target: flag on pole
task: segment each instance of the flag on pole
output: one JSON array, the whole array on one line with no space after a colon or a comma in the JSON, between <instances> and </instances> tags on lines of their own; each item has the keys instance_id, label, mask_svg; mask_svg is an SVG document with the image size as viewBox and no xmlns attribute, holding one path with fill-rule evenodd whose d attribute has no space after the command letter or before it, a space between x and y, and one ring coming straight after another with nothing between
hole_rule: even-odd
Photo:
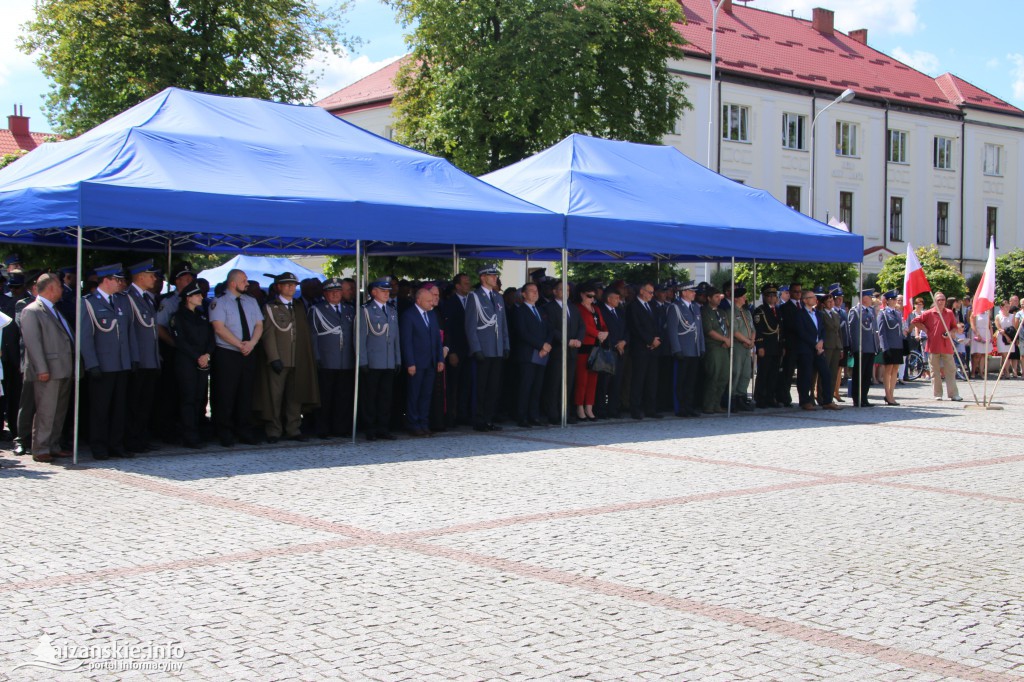
<instances>
[{"instance_id":1,"label":"flag on pole","mask_svg":"<svg viewBox=\"0 0 1024 682\"><path fill-rule=\"evenodd\" d=\"M910 243L908 241L903 291L904 295L903 317L906 321L913 308L913 300L917 295L931 291L930 286L922 267Z\"/></svg>"},{"instance_id":2,"label":"flag on pole","mask_svg":"<svg viewBox=\"0 0 1024 682\"><path fill-rule=\"evenodd\" d=\"M988 258L986 266L972 302L972 315L978 315L983 314L994 307L995 295L995 256L994 237L990 241Z\"/></svg>"}]
</instances>

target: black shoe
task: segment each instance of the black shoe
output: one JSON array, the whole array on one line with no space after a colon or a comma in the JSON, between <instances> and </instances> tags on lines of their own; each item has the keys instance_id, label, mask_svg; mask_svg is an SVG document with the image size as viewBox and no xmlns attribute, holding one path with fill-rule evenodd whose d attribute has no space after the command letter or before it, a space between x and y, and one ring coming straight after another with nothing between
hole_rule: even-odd
<instances>
[{"instance_id":1,"label":"black shoe","mask_svg":"<svg viewBox=\"0 0 1024 682\"><path fill-rule=\"evenodd\" d=\"M502 431L503 427L500 426L492 423L487 426L488 430L493 432Z\"/></svg>"},{"instance_id":2,"label":"black shoe","mask_svg":"<svg viewBox=\"0 0 1024 682\"><path fill-rule=\"evenodd\" d=\"M301 433L293 435L284 437L287 440L301 442L308 442L309 438L305 435Z\"/></svg>"},{"instance_id":3,"label":"black shoe","mask_svg":"<svg viewBox=\"0 0 1024 682\"><path fill-rule=\"evenodd\" d=\"M379 432L377 435L378 438L385 440L393 441L398 438L390 432Z\"/></svg>"},{"instance_id":4,"label":"black shoe","mask_svg":"<svg viewBox=\"0 0 1024 682\"><path fill-rule=\"evenodd\" d=\"M104 461L110 459L109 455L105 454L100 454L94 453L92 456L93 459L99 461Z\"/></svg>"},{"instance_id":5,"label":"black shoe","mask_svg":"<svg viewBox=\"0 0 1024 682\"><path fill-rule=\"evenodd\" d=\"M526 421L520 421L516 423L518 427L527 429L531 428L530 422Z\"/></svg>"},{"instance_id":6,"label":"black shoe","mask_svg":"<svg viewBox=\"0 0 1024 682\"><path fill-rule=\"evenodd\" d=\"M373 433L366 433L368 434L365 434L367 442L372 442L377 440L377 435Z\"/></svg>"},{"instance_id":7,"label":"black shoe","mask_svg":"<svg viewBox=\"0 0 1024 682\"><path fill-rule=\"evenodd\" d=\"M662 419L663 417L664 416L658 413L654 413L652 414L645 415L646 417L654 419Z\"/></svg>"},{"instance_id":8,"label":"black shoe","mask_svg":"<svg viewBox=\"0 0 1024 682\"><path fill-rule=\"evenodd\" d=\"M567 417L566 423L573 425L579 423L579 419L576 415L572 415ZM560 426L562 422L557 421L553 424Z\"/></svg>"},{"instance_id":9,"label":"black shoe","mask_svg":"<svg viewBox=\"0 0 1024 682\"><path fill-rule=\"evenodd\" d=\"M488 426L484 424L478 424L473 426L473 430L480 432L487 432L490 430Z\"/></svg>"},{"instance_id":10,"label":"black shoe","mask_svg":"<svg viewBox=\"0 0 1024 682\"><path fill-rule=\"evenodd\" d=\"M183 446L190 449L201 449L202 445L200 442L183 442Z\"/></svg>"},{"instance_id":11,"label":"black shoe","mask_svg":"<svg viewBox=\"0 0 1024 682\"><path fill-rule=\"evenodd\" d=\"M645 417L641 414L637 413L634 413L630 416L635 420L641 420Z\"/></svg>"},{"instance_id":12,"label":"black shoe","mask_svg":"<svg viewBox=\"0 0 1024 682\"><path fill-rule=\"evenodd\" d=\"M239 442L246 445L256 445L264 442L264 440L249 436L239 438Z\"/></svg>"},{"instance_id":13,"label":"black shoe","mask_svg":"<svg viewBox=\"0 0 1024 682\"><path fill-rule=\"evenodd\" d=\"M334 437L330 435L325 433L326 434L319 434L317 437L322 440L328 440Z\"/></svg>"},{"instance_id":14,"label":"black shoe","mask_svg":"<svg viewBox=\"0 0 1024 682\"><path fill-rule=\"evenodd\" d=\"M112 457L113 456L119 457L127 459L131 459L136 457L136 453L128 451L124 451L117 454L116 455L112 453Z\"/></svg>"},{"instance_id":15,"label":"black shoe","mask_svg":"<svg viewBox=\"0 0 1024 682\"><path fill-rule=\"evenodd\" d=\"M219 440L221 446L226 448L230 448L234 446L235 442L234 438L228 437L221 437Z\"/></svg>"},{"instance_id":16,"label":"black shoe","mask_svg":"<svg viewBox=\"0 0 1024 682\"><path fill-rule=\"evenodd\" d=\"M19 444L14 448L13 453L18 456L23 456L30 453L26 448Z\"/></svg>"},{"instance_id":17,"label":"black shoe","mask_svg":"<svg viewBox=\"0 0 1024 682\"><path fill-rule=\"evenodd\" d=\"M531 426L544 426L543 422L537 419L530 419L527 423Z\"/></svg>"},{"instance_id":18,"label":"black shoe","mask_svg":"<svg viewBox=\"0 0 1024 682\"><path fill-rule=\"evenodd\" d=\"M276 436L268 436L266 440L267 443L274 444L278 443L280 439Z\"/></svg>"}]
</instances>

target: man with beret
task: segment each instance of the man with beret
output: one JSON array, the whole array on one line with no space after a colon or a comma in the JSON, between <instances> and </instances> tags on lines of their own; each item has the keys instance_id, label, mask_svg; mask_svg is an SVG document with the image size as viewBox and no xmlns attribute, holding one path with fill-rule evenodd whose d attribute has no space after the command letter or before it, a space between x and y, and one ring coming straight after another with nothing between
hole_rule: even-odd
<instances>
[{"instance_id":1,"label":"man with beret","mask_svg":"<svg viewBox=\"0 0 1024 682\"><path fill-rule=\"evenodd\" d=\"M132 329L132 369L128 381L127 419L124 442L126 450L137 453L148 452L151 448L149 426L160 373L161 360L156 319L156 304L151 290L156 278L156 268L151 258L129 267L131 285L127 291L127 299L132 313L129 319Z\"/></svg>"},{"instance_id":2,"label":"man with beret","mask_svg":"<svg viewBox=\"0 0 1024 682\"><path fill-rule=\"evenodd\" d=\"M833 298L833 308L840 320L840 334L843 345L842 359L849 357L848 312L844 302L844 294L840 283L834 283L829 286L828 294ZM838 402L845 402L840 394L840 389L849 370L845 362L840 362L840 365L833 378L834 386L834 399Z\"/></svg>"},{"instance_id":3,"label":"man with beret","mask_svg":"<svg viewBox=\"0 0 1024 682\"><path fill-rule=\"evenodd\" d=\"M843 371L840 366L843 357L845 342L843 335L842 322L839 312L835 308L835 298L818 285L815 289L817 300L817 308L820 313L823 324L822 334L825 359L829 369L830 384L825 386L823 377L819 377L816 383L817 402L823 405L826 401L826 394L836 401L836 387L834 378Z\"/></svg>"},{"instance_id":4,"label":"man with beret","mask_svg":"<svg viewBox=\"0 0 1024 682\"><path fill-rule=\"evenodd\" d=\"M754 394L756 406L763 409L780 406L775 396L779 377L782 348L780 323L776 309L778 291L774 284L766 284L761 288L762 304L756 308L753 317L756 334L757 371Z\"/></svg>"},{"instance_id":5,"label":"man with beret","mask_svg":"<svg viewBox=\"0 0 1024 682\"><path fill-rule=\"evenodd\" d=\"M861 303L853 307L848 316L849 345L853 359L852 377L853 385L853 402L856 407L869 407L873 406L868 400L868 394L871 383L874 358L879 349L878 332L878 323L873 306L874 288L861 290Z\"/></svg>"},{"instance_id":6,"label":"man with beret","mask_svg":"<svg viewBox=\"0 0 1024 682\"><path fill-rule=\"evenodd\" d=\"M24 271L21 257L17 252L13 252L4 258L4 265L9 273L20 272Z\"/></svg>"},{"instance_id":7,"label":"man with beret","mask_svg":"<svg viewBox=\"0 0 1024 682\"><path fill-rule=\"evenodd\" d=\"M124 444L127 393L133 358L132 352L134 327L132 323L133 311L127 297L121 291L124 274L120 263L95 269L100 280L96 290L82 299L82 331L80 337L83 367L89 375L90 447L94 459L101 460L111 457L134 457L133 453L125 449Z\"/></svg>"},{"instance_id":8,"label":"man with beret","mask_svg":"<svg viewBox=\"0 0 1024 682\"><path fill-rule=\"evenodd\" d=\"M674 372L675 412L678 417L699 417L700 402L696 393L699 364L706 349L700 309L694 301L697 287L692 280L683 284L681 288L681 298L673 304L669 311L667 323L668 344L675 362Z\"/></svg>"},{"instance_id":9,"label":"man with beret","mask_svg":"<svg viewBox=\"0 0 1024 682\"><path fill-rule=\"evenodd\" d=\"M704 358L705 382L703 398L703 412L709 414L727 412L721 405L721 400L728 386L729 372L729 350L732 344L732 335L730 331L728 314L718 308L723 298L723 293L712 287L707 290L708 304L702 308L702 326L704 331L706 351Z\"/></svg>"},{"instance_id":10,"label":"man with beret","mask_svg":"<svg viewBox=\"0 0 1024 682\"><path fill-rule=\"evenodd\" d=\"M320 392L320 405L315 418L315 432L321 439L344 435L350 431L353 413L355 354L355 339L353 335L355 309L351 302L343 301L346 287L344 280L334 277L323 282L323 299L312 306L309 312L309 325L312 336L314 354L317 364L317 376Z\"/></svg>"},{"instance_id":11,"label":"man with beret","mask_svg":"<svg viewBox=\"0 0 1024 682\"><path fill-rule=\"evenodd\" d=\"M320 406L316 364L313 351L308 317L303 300L295 295L300 281L289 271L274 276L277 294L265 302L264 309L264 331L259 349L259 378L254 406L264 421L268 443L276 443L283 437L289 440L306 441L307 437L301 433L302 413Z\"/></svg>"},{"instance_id":12,"label":"man with beret","mask_svg":"<svg viewBox=\"0 0 1024 682\"><path fill-rule=\"evenodd\" d=\"M497 289L499 269L492 264L479 268L480 286L469 293L465 314L465 327L469 349L476 368L476 408L474 416L474 429L478 431L498 431L502 428L494 423L495 414L501 393L501 374L504 361L510 355L510 342L505 302Z\"/></svg>"},{"instance_id":13,"label":"man with beret","mask_svg":"<svg viewBox=\"0 0 1024 682\"><path fill-rule=\"evenodd\" d=\"M398 312L389 302L391 291L391 280L387 278L370 283L370 299L360 310L361 320L360 383L359 412L367 440L372 441L377 439L396 440L390 430L391 414L395 373L401 368L401 355Z\"/></svg>"},{"instance_id":14,"label":"man with beret","mask_svg":"<svg viewBox=\"0 0 1024 682\"><path fill-rule=\"evenodd\" d=\"M210 303L209 317L216 337L216 347L213 360L212 393L213 416L221 446L232 447L237 439L246 444L254 444L258 441L252 429L252 409L257 363L256 349L264 330L263 314L257 301L246 293L249 283L245 271L234 269L228 273L225 292Z\"/></svg>"},{"instance_id":15,"label":"man with beret","mask_svg":"<svg viewBox=\"0 0 1024 682\"><path fill-rule=\"evenodd\" d=\"M747 306L746 287L738 286L733 289L732 303L735 309L730 313L734 318L731 324L733 349L732 366L731 404L734 410L754 410L747 393L752 376L752 361L756 340L756 333L751 312Z\"/></svg>"}]
</instances>

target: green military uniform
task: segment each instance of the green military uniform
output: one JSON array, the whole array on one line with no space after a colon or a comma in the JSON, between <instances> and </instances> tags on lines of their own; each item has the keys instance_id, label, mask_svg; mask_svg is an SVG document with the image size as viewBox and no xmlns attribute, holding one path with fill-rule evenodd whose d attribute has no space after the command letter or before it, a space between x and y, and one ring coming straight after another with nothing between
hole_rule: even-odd
<instances>
[{"instance_id":1,"label":"green military uniform","mask_svg":"<svg viewBox=\"0 0 1024 682\"><path fill-rule=\"evenodd\" d=\"M726 338L731 338L728 314L716 308L712 308L710 304L702 306L701 314L706 344L706 352L704 356L704 389L703 411L707 413L722 412L721 401L728 386L729 364L729 350L723 343L711 337L711 332L716 332Z\"/></svg>"}]
</instances>

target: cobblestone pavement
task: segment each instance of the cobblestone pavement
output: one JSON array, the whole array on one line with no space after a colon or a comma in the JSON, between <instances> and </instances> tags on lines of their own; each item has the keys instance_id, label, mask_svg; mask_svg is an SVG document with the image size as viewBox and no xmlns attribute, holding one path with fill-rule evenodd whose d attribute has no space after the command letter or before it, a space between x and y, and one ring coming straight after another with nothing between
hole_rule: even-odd
<instances>
[{"instance_id":1,"label":"cobblestone pavement","mask_svg":"<svg viewBox=\"0 0 1024 682\"><path fill-rule=\"evenodd\" d=\"M143 458L66 466L41 465L0 451L0 679L484 680L1024 680L1024 433L1020 429L1024 381L1000 384L1001 411L967 411L962 404L935 401L922 383L898 388L901 407L805 413L790 409L694 420L624 421L485 434L458 432L424 440L221 449L204 453L164 450ZM179 664L177 673L140 667Z\"/></svg>"}]
</instances>

